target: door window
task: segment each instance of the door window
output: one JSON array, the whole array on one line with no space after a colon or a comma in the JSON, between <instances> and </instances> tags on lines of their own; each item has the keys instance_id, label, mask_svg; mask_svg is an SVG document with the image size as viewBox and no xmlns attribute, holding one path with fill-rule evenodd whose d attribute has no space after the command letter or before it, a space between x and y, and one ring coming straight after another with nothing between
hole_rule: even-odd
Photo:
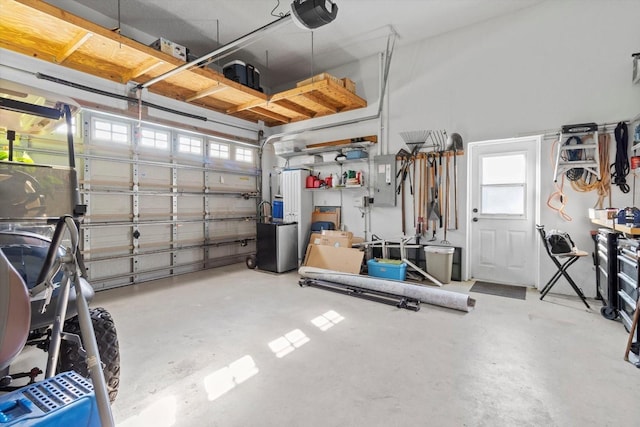
<instances>
[{"instance_id":1,"label":"door window","mask_svg":"<svg viewBox=\"0 0 640 427\"><path fill-rule=\"evenodd\" d=\"M481 213L485 215L497 215L524 216L526 208L525 204L526 188L526 155L522 154L496 155L484 156L481 161Z\"/></svg>"}]
</instances>

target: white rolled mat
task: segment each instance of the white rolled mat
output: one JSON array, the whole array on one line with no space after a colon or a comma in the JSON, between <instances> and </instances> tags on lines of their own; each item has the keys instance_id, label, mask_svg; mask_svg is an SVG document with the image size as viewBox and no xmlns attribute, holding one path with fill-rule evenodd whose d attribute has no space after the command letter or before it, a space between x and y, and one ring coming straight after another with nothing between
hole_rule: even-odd
<instances>
[{"instance_id":1,"label":"white rolled mat","mask_svg":"<svg viewBox=\"0 0 640 427\"><path fill-rule=\"evenodd\" d=\"M390 280L317 268L302 266L298 271L301 276L305 278L321 280L334 283L361 288L368 289L379 292L383 292L417 300L424 303L431 304L462 311L469 312L475 307L475 300L467 295L460 293L417 285L401 281Z\"/></svg>"}]
</instances>

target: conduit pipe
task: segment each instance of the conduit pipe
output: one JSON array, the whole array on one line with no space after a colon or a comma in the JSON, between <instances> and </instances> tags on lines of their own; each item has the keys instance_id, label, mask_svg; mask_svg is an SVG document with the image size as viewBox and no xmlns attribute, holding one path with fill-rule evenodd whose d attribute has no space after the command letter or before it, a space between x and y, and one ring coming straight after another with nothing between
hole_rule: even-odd
<instances>
[{"instance_id":1,"label":"conduit pipe","mask_svg":"<svg viewBox=\"0 0 640 427\"><path fill-rule=\"evenodd\" d=\"M381 115L387 86L390 67L392 56L394 50L396 39L398 35L394 28L390 27L390 32L387 38L384 66L382 72L382 78L380 90L380 95L378 101L378 106L375 114L357 118L346 120L290 132L284 132L268 136L260 146L260 157L265 145L275 139L281 138L285 136L294 135L311 131L316 131L336 127L349 125L371 120L378 119Z\"/></svg>"}]
</instances>

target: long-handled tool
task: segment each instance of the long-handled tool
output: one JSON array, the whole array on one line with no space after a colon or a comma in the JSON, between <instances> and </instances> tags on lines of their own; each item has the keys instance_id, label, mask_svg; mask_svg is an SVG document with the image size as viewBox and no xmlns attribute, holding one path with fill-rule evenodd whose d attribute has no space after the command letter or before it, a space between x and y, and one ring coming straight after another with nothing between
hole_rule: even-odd
<instances>
[{"instance_id":1,"label":"long-handled tool","mask_svg":"<svg viewBox=\"0 0 640 427\"><path fill-rule=\"evenodd\" d=\"M397 194L401 196L401 214L402 232L406 234L405 204L405 191L404 187L408 172L409 161L411 154L402 148L395 156L401 158L401 165L396 174L397 189L396 190Z\"/></svg>"},{"instance_id":2,"label":"long-handled tool","mask_svg":"<svg viewBox=\"0 0 640 427\"><path fill-rule=\"evenodd\" d=\"M640 304L636 308L632 323L630 328L629 335L625 352L624 359L625 361L629 361L629 353L631 349L636 330L637 329L640 315Z\"/></svg>"},{"instance_id":3,"label":"long-handled tool","mask_svg":"<svg viewBox=\"0 0 640 427\"><path fill-rule=\"evenodd\" d=\"M445 170L446 175L445 180L445 214L444 235L444 239L440 242L446 244L451 244L447 239L447 232L449 224L450 198L450 183L449 172L450 158L448 154L450 153L446 152Z\"/></svg>"}]
</instances>

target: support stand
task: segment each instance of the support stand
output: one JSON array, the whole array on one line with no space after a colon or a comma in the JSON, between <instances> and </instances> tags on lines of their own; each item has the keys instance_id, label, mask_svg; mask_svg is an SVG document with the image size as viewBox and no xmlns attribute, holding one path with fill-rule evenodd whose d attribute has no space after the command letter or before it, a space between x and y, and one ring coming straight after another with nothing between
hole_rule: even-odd
<instances>
[{"instance_id":1,"label":"support stand","mask_svg":"<svg viewBox=\"0 0 640 427\"><path fill-rule=\"evenodd\" d=\"M396 295L389 293L381 292L363 288L315 279L307 279L300 279L299 284L300 287L311 286L316 287L360 298L391 305L413 311L420 311L420 301L413 299Z\"/></svg>"}]
</instances>

